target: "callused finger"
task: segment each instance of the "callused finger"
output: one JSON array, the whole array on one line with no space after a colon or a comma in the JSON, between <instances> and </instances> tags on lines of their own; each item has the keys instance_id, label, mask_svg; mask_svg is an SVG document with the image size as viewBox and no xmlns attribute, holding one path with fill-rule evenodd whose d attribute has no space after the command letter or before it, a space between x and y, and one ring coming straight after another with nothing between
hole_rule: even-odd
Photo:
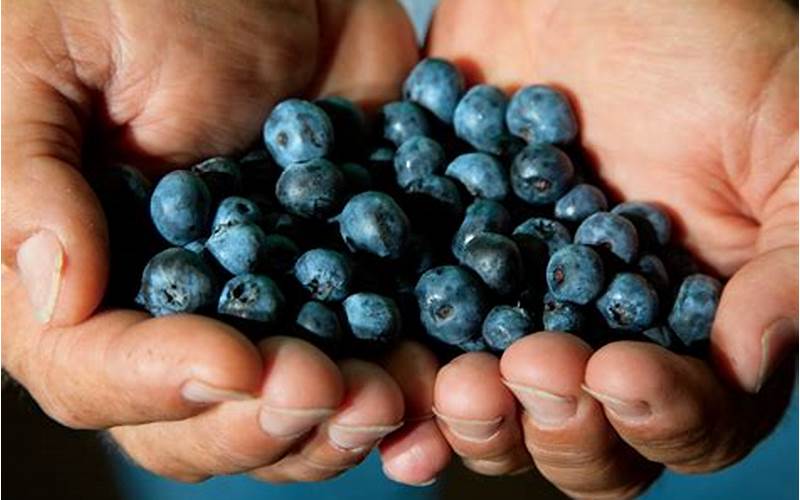
<instances>
[{"instance_id":1,"label":"callused finger","mask_svg":"<svg viewBox=\"0 0 800 500\"><path fill-rule=\"evenodd\" d=\"M331 477L360 463L374 446L385 436L401 427L404 410L403 395L394 380L380 366L360 360L348 359L339 363L345 386L345 394L342 403L333 416L315 430L314 434L295 451L274 465L254 470L254 476L268 481L276 477L298 481L320 481Z\"/></svg>"},{"instance_id":2,"label":"callused finger","mask_svg":"<svg viewBox=\"0 0 800 500\"><path fill-rule=\"evenodd\" d=\"M454 450L474 469L491 474L506 474L531 464L530 456L519 453L522 438L517 419L517 404L511 392L503 385L497 357L487 353L467 353L456 358L440 370L437 376L435 391L435 410L439 427Z\"/></svg>"},{"instance_id":3,"label":"callused finger","mask_svg":"<svg viewBox=\"0 0 800 500\"><path fill-rule=\"evenodd\" d=\"M540 332L524 338L512 345L503 355L500 368L507 385L513 392L526 411L522 419L526 445L541 473L558 487L570 495L589 498L628 498L640 491L659 473L660 467L644 460L621 441L607 421L599 404L581 390L584 372L592 351L583 341L569 334L552 332Z\"/></svg>"},{"instance_id":4,"label":"callused finger","mask_svg":"<svg viewBox=\"0 0 800 500\"><path fill-rule=\"evenodd\" d=\"M247 471L279 461L299 442L307 438L316 426L328 419L339 406L343 395L343 383L338 369L332 361L319 350L302 340L285 337L272 337L259 345L264 360L265 376L259 399L221 404L203 414L181 421L112 428L112 434L132 458L146 468L161 475L182 480L195 480L218 474L231 474Z\"/></svg>"}]
</instances>

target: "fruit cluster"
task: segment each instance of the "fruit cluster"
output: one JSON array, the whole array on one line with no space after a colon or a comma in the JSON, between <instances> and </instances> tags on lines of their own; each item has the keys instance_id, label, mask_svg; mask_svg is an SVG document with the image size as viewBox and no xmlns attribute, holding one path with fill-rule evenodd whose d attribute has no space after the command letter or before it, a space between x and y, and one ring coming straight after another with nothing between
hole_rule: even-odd
<instances>
[{"instance_id":1,"label":"fruit cluster","mask_svg":"<svg viewBox=\"0 0 800 500\"><path fill-rule=\"evenodd\" d=\"M620 339L646 339L680 351L707 340L722 286L716 279L700 274L687 252L671 243L671 219L657 204L631 201L612 206L593 180L575 141L579 128L566 96L554 88L538 84L520 89L510 99L497 87L479 84L465 91L462 74L448 61L430 58L419 63L403 83L404 100L384 105L372 128L354 103L335 96L312 102L290 98L274 107L263 128L264 145L237 159L216 157L164 176L151 192L144 176L128 166L105 170L96 189L107 212L112 243L112 295L124 302L133 299L155 316L192 312L223 318L246 331L295 333L329 349L355 342L381 346L401 336L423 336L435 343L472 351L502 351L522 336L543 329L574 333L595 345Z\"/></svg>"}]
</instances>

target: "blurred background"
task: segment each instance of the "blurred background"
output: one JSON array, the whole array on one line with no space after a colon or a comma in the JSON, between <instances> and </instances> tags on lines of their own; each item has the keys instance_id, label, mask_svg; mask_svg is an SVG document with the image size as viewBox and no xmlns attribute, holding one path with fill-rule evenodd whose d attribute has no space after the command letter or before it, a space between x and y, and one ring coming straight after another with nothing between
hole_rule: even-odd
<instances>
[{"instance_id":1,"label":"blurred background","mask_svg":"<svg viewBox=\"0 0 800 500\"><path fill-rule=\"evenodd\" d=\"M423 488L406 487L387 480L383 475L377 455L373 453L365 463L336 479L324 483L273 486L243 477L219 477L197 485L187 485L162 479L134 466L101 433L68 430L49 420L19 386L4 383L2 394L2 471L5 497L10 499L153 500L207 500L225 498L229 500L262 497L277 500L308 500L320 498L376 499L437 499L484 500L488 498L517 499L557 499L566 498L534 471L520 476L501 478L482 477L467 471L456 459L434 485ZM685 499L748 499L789 500L798 498L798 396L796 388L789 408L780 425L746 460L719 473L706 475L683 476L667 472L641 497L648 500ZM400 0L407 9L421 43L436 0Z\"/></svg>"}]
</instances>

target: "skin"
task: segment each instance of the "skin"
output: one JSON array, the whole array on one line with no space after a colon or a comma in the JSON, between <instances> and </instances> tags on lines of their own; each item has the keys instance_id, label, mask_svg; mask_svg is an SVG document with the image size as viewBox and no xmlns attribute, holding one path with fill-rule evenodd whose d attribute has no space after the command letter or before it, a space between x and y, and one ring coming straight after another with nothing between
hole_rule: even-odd
<instances>
[{"instance_id":1,"label":"skin","mask_svg":"<svg viewBox=\"0 0 800 500\"><path fill-rule=\"evenodd\" d=\"M95 311L107 279L106 230L98 204L81 177L81 151L157 165L185 165L202 157L239 150L254 140L270 107L287 94L343 94L370 105L389 100L416 57L411 30L394 4L364 0L355 3L317 2L228 3L218 11L201 2L171 4L168 11L157 2L67 3L21 2L4 6L3 73L3 365L56 420L75 428L107 428L131 457L153 472L192 482L215 474L243 472L274 482L325 479L358 462L368 450L341 452L326 435L332 421L371 430L406 422L379 444L387 475L412 485L428 482L445 467L452 448L472 470L497 476L536 466L563 491L580 498L623 498L642 490L665 467L687 472L714 471L743 457L772 427L784 408L794 366L778 367L780 358L793 351L797 336L797 45L796 13L783 3L707 0L637 4L614 0L579 5L553 0L508 1L446 0L437 11L429 39L429 54L455 59L472 83L488 81L509 91L528 82L554 83L570 92L582 129L581 141L605 182L617 195L661 202L677 220L678 237L714 270L729 277L712 335L715 366L674 355L653 345L617 343L595 352L569 334L542 333L517 341L500 359L485 353L464 354L440 370L429 350L404 342L379 365L350 359L337 365L302 341L276 336L253 349L235 330L212 320L189 315L155 319L134 311ZM60 290L46 323L37 323L21 269L26 241L44 229L37 245L63 252ZM258 414L266 407L329 409L322 422L301 438L277 439L258 428ZM197 406L181 397L181 386L194 377L228 391L216 394L237 400ZM79 148L89 126L105 134L102 148ZM762 342L764 330L782 317L782 333Z\"/></svg>"},{"instance_id":2,"label":"skin","mask_svg":"<svg viewBox=\"0 0 800 500\"><path fill-rule=\"evenodd\" d=\"M81 174L90 166L120 159L143 167L151 177L213 155L239 153L259 138L261 125L275 102L288 96L344 95L370 109L397 97L402 79L419 57L413 33L400 7L391 1L235 1L162 2L140 1L11 2L3 5L3 124L2 243L2 364L52 418L71 428L107 429L123 450L142 466L158 474L183 481L198 481L217 474L245 473L273 482L322 480L338 474L360 462L383 434L393 433L382 445L385 465L394 479L410 483L428 482L447 461L451 452L431 417L436 360L418 344L403 343L385 361L333 360L301 340L275 336L254 346L231 327L206 317L183 315L155 319L134 310L97 310L108 279L107 227L100 206ZM358 450L344 450L333 442L334 429L359 440ZM260 415L271 425L271 435L259 427ZM197 383L204 384L203 402L197 402ZM287 428L302 435L281 438Z\"/></svg>"},{"instance_id":3,"label":"skin","mask_svg":"<svg viewBox=\"0 0 800 500\"><path fill-rule=\"evenodd\" d=\"M545 476L568 495L583 498L626 498L642 491L664 468L691 473L714 471L741 459L770 431L782 413L792 386L797 336L797 12L785 3L710 0L631 2L601 0L589 2L451 0L439 5L428 41L429 54L458 61L471 83L492 82L510 91L530 82L544 82L567 90L575 105L587 156L616 198L653 200L666 208L677 223L677 239L698 255L710 269L728 279L712 331L713 366L643 343L617 342L595 352L571 334L544 332L519 340L499 359L483 353L462 355L441 369L437 375L434 403L443 433L467 466L483 474L506 474L535 464Z\"/></svg>"}]
</instances>

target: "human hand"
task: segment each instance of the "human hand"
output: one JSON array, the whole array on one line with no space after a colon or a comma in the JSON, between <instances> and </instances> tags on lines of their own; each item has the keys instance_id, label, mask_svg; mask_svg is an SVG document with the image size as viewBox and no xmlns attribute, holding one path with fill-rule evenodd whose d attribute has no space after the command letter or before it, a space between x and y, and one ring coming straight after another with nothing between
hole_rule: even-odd
<instances>
[{"instance_id":1,"label":"human hand","mask_svg":"<svg viewBox=\"0 0 800 500\"><path fill-rule=\"evenodd\" d=\"M713 366L646 343L622 342L610 344L595 352L575 336L562 333L536 333L517 342L499 360L488 354L464 354L443 368L437 376L434 401L442 431L468 467L485 474L506 474L530 465L531 457L542 473L568 495L593 498L626 498L645 488L665 467L682 472L705 472L722 468L742 458L769 432L783 413L794 379L793 363L781 364L782 358L791 357L797 341L797 12L782 2L713 1L593 2L452 0L443 2L436 13L428 41L428 54L453 60L466 72L467 80L494 83L509 91L529 83L548 83L568 91L582 128L581 141L603 180L621 198L657 201L669 210L678 228L677 238L713 270L728 278L711 335Z\"/></svg>"},{"instance_id":2,"label":"human hand","mask_svg":"<svg viewBox=\"0 0 800 500\"><path fill-rule=\"evenodd\" d=\"M413 35L400 7L390 1L301 0L274 2L177 2L21 2L5 5L3 33L3 310L2 363L51 417L72 428L110 429L113 437L135 461L157 474L192 482L212 475L245 472L270 481L317 480L333 476L361 461L378 439L404 421L429 415L436 364L431 354L416 344L401 344L384 367L356 359L334 362L304 341L274 336L255 347L233 328L212 319L191 315L156 318L131 310L97 311L107 283L109 258L106 222L97 200L82 176L87 141L102 144L106 159L148 163L153 174L209 156L241 151L252 143L272 105L288 95L345 95L367 106L391 98L418 55ZM436 467L449 458L449 449L431 419L404 426L384 446L387 463L413 445ZM397 478L411 482L428 480L427 473L401 463L390 469Z\"/></svg>"}]
</instances>

